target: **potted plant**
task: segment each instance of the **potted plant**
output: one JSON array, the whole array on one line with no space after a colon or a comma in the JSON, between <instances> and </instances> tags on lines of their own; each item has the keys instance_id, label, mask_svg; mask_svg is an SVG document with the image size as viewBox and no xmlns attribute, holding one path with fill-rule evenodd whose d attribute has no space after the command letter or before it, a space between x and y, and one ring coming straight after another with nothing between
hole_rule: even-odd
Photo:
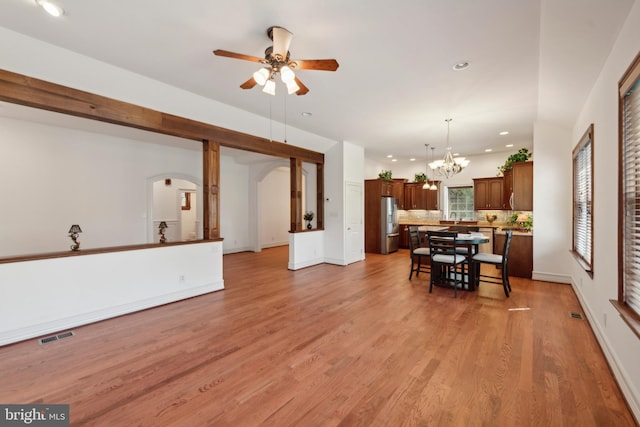
<instances>
[{"instance_id":1,"label":"potted plant","mask_svg":"<svg viewBox=\"0 0 640 427\"><path fill-rule=\"evenodd\" d=\"M421 181L422 183L427 181L427 177L425 173L415 173L414 180L414 182L420 183Z\"/></svg>"},{"instance_id":2,"label":"potted plant","mask_svg":"<svg viewBox=\"0 0 640 427\"><path fill-rule=\"evenodd\" d=\"M306 222L307 220L307 229L311 229L312 227L311 222L314 218L314 213L311 211L306 211L303 217Z\"/></svg>"},{"instance_id":3,"label":"potted plant","mask_svg":"<svg viewBox=\"0 0 640 427\"><path fill-rule=\"evenodd\" d=\"M390 170L382 170L378 175L378 177L384 180L388 181L392 181L392 171Z\"/></svg>"},{"instance_id":4,"label":"potted plant","mask_svg":"<svg viewBox=\"0 0 640 427\"><path fill-rule=\"evenodd\" d=\"M498 167L499 174L503 174L507 170L512 168L513 163L520 162L524 162L528 161L532 154L527 148L521 148L517 153L510 155L502 166Z\"/></svg>"},{"instance_id":5,"label":"potted plant","mask_svg":"<svg viewBox=\"0 0 640 427\"><path fill-rule=\"evenodd\" d=\"M509 223L513 225L517 225L520 231L528 232L532 229L533 223L532 215L519 212L514 212L510 218Z\"/></svg>"}]
</instances>

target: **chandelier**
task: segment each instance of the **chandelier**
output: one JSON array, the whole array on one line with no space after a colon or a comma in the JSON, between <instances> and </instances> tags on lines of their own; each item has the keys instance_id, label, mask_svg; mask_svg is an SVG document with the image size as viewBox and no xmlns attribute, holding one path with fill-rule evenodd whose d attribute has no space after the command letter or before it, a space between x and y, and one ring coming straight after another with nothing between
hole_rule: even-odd
<instances>
[{"instance_id":1,"label":"chandelier","mask_svg":"<svg viewBox=\"0 0 640 427\"><path fill-rule=\"evenodd\" d=\"M436 187L435 182L433 179L433 174L432 177L431 183L430 185L429 180L426 181L422 188L424 189L433 190L437 190L437 185ZM428 150L429 144L425 144L426 150L428 156ZM433 153L434 147L432 147L432 154L431 159L433 163ZM427 166L427 177L429 169Z\"/></svg>"},{"instance_id":2,"label":"chandelier","mask_svg":"<svg viewBox=\"0 0 640 427\"><path fill-rule=\"evenodd\" d=\"M460 172L469 164L469 160L467 160L463 157L453 157L449 141L450 133L450 123L453 119L449 118L444 120L447 122L447 143L446 152L443 160L432 161L429 166L432 170L447 179Z\"/></svg>"}]
</instances>

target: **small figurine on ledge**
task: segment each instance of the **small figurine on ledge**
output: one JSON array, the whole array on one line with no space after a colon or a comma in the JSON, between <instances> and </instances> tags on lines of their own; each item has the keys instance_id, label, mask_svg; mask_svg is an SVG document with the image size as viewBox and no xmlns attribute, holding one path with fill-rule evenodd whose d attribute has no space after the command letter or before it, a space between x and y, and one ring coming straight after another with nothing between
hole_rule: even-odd
<instances>
[{"instance_id":1,"label":"small figurine on ledge","mask_svg":"<svg viewBox=\"0 0 640 427\"><path fill-rule=\"evenodd\" d=\"M168 227L167 223L165 221L161 221L159 225L159 234L160 236L159 243L164 243L166 242L165 231Z\"/></svg>"},{"instance_id":2,"label":"small figurine on ledge","mask_svg":"<svg viewBox=\"0 0 640 427\"><path fill-rule=\"evenodd\" d=\"M79 225L75 224L73 224L70 228L69 232L69 237L72 239L73 243L70 247L71 251L75 251L79 250L80 244L81 243L77 240L79 236L79 235L82 231Z\"/></svg>"},{"instance_id":3,"label":"small figurine on ledge","mask_svg":"<svg viewBox=\"0 0 640 427\"><path fill-rule=\"evenodd\" d=\"M312 211L308 211L304 214L303 218L306 222L307 220L307 229L311 229L312 228L311 221L312 221L314 217L314 213Z\"/></svg>"}]
</instances>

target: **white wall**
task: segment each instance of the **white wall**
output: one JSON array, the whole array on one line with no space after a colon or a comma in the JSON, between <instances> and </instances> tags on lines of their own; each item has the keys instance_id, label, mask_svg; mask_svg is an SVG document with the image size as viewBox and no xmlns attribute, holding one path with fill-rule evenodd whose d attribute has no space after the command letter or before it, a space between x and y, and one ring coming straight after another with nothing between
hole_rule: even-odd
<instances>
[{"instance_id":1,"label":"white wall","mask_svg":"<svg viewBox=\"0 0 640 427\"><path fill-rule=\"evenodd\" d=\"M325 154L325 171L331 169L332 173L325 173L325 231L324 250L326 255L325 262L340 265L348 264L348 252L349 248L346 241L347 231L346 218L345 187L346 183L358 183L363 186L365 166L364 151L362 147L348 142L340 142ZM360 245L361 260L365 260L364 245L364 230L358 242L348 243L355 245ZM361 211L364 212L364 199Z\"/></svg>"},{"instance_id":2,"label":"white wall","mask_svg":"<svg viewBox=\"0 0 640 427\"><path fill-rule=\"evenodd\" d=\"M258 183L258 216L260 224L260 231L259 242L261 248L285 245L289 243L289 231L291 227L290 214L290 168L280 167L271 171L263 180Z\"/></svg>"},{"instance_id":3,"label":"white wall","mask_svg":"<svg viewBox=\"0 0 640 427\"><path fill-rule=\"evenodd\" d=\"M62 251L69 250L70 241L67 233L71 224L79 224L83 232L79 238L83 249L153 242L156 236L149 235L147 200L147 179L160 174L202 175L202 151L136 141L119 137L4 117L0 117L0 178L4 184L0 186L0 199L5 207L0 214L0 242L0 257L23 254ZM174 211L170 218L177 219Z\"/></svg>"},{"instance_id":4,"label":"white wall","mask_svg":"<svg viewBox=\"0 0 640 427\"><path fill-rule=\"evenodd\" d=\"M617 85L626 70L640 50L640 2L635 2L624 26L572 130L570 142L559 148L564 158L571 155L571 150L582 136L590 123L594 123L594 237L593 278L589 277L573 258L569 258L572 283L584 309L636 419L640 419L640 365L637 358L640 353L640 341L620 317L609 301L617 298L618 276L617 272L619 260L617 250L618 224L617 220L618 122ZM564 168L571 171L571 162L569 156Z\"/></svg>"},{"instance_id":5,"label":"white wall","mask_svg":"<svg viewBox=\"0 0 640 427\"><path fill-rule=\"evenodd\" d=\"M0 283L2 290L0 301L0 345L27 339L186 298L222 289L224 285L222 274L222 242L208 242L182 246L164 246L148 249L13 263L0 265Z\"/></svg>"},{"instance_id":6,"label":"white wall","mask_svg":"<svg viewBox=\"0 0 640 427\"><path fill-rule=\"evenodd\" d=\"M220 156L220 185L221 189L220 200L220 231L223 242L224 254L252 250L254 246L251 237L256 233L249 216L249 166L237 163L231 156Z\"/></svg>"},{"instance_id":7,"label":"white wall","mask_svg":"<svg viewBox=\"0 0 640 427\"><path fill-rule=\"evenodd\" d=\"M571 248L572 230L572 174L571 139L570 130L549 122L537 122L534 127L534 144L537 160L534 164L534 226L535 230L533 236L534 258L532 278L536 279L564 283L570 283Z\"/></svg>"},{"instance_id":8,"label":"white wall","mask_svg":"<svg viewBox=\"0 0 640 427\"><path fill-rule=\"evenodd\" d=\"M153 242L158 243L160 238L159 231L159 225L161 221L165 221L168 226L164 234L167 242L174 242L190 240L195 240L192 235L196 236L201 235L201 231L196 229L196 224L201 229L202 224L197 222L202 213L197 213L201 208L197 198L202 194L198 192L195 184L187 180L172 178L170 186L165 184L165 179L161 178L153 183L153 200L152 213L153 223L152 230ZM191 199L191 209L187 210L182 210L180 204L180 194L186 190L193 192Z\"/></svg>"},{"instance_id":9,"label":"white wall","mask_svg":"<svg viewBox=\"0 0 640 427\"><path fill-rule=\"evenodd\" d=\"M216 242L154 249L92 255L0 265L0 289L3 295L0 313L0 337L4 343L92 321L222 288L222 243ZM267 138L270 128L268 119L242 111L197 95L14 32L0 27L0 68L164 112ZM119 175L119 162L103 161L76 164L80 171L95 167L109 170L109 178L95 183L94 187L111 190L129 188ZM290 141L302 141L295 145L321 152L330 149L336 142L288 126L286 131ZM36 309L22 302L28 297L27 291L31 296L59 292L59 298L68 298L44 319ZM125 196L125 202L136 207L139 217L124 220L143 223L148 214L146 194L152 186L146 181ZM239 230L248 223L243 217L247 211L232 211L235 219L226 222L225 214L221 214L221 226L228 230L231 224L238 246L244 244L245 235ZM132 147L129 154L138 162L137 167L157 167L141 144ZM221 183L231 175L235 181L234 188L242 188L244 183L240 165L222 166ZM60 191L34 199L44 201L42 209L60 204ZM88 213L70 223L89 224L102 212L87 208ZM184 291L173 288L183 270L197 276L193 282L188 278L182 284ZM61 243L67 248L68 215L64 215ZM91 245L90 232L85 231L80 239L84 248ZM106 305L98 306L95 300L112 293L124 299L103 298ZM19 325L10 320L17 309L23 311ZM190 171L201 170L201 157L198 153L197 164L191 165ZM274 122L273 135L281 135L282 125ZM151 283L166 277L167 285L162 282L156 290ZM226 199L225 206L234 206L233 200ZM142 175L146 177L157 174L155 170ZM143 225L142 238L149 232ZM127 243L121 238L117 238L119 244ZM158 279L158 270L165 275ZM207 256L201 255L200 250L207 252ZM159 167L160 172L166 172L165 168ZM131 224L118 226L125 229ZM82 310L95 310L89 314ZM296 246L295 251L304 249ZM244 201L236 204L244 206Z\"/></svg>"}]
</instances>

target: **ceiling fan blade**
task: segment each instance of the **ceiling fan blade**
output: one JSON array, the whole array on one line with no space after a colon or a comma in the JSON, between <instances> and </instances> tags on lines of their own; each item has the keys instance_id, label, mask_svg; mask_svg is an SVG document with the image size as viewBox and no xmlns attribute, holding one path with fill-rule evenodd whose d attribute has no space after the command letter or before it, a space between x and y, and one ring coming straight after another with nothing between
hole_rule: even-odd
<instances>
[{"instance_id":1,"label":"ceiling fan blade","mask_svg":"<svg viewBox=\"0 0 640 427\"><path fill-rule=\"evenodd\" d=\"M290 44L292 40L293 34L284 28L275 26L269 28L268 33L270 33L269 36L273 41L273 55L279 55L283 58L287 58L287 53L289 49Z\"/></svg>"},{"instance_id":2,"label":"ceiling fan blade","mask_svg":"<svg viewBox=\"0 0 640 427\"><path fill-rule=\"evenodd\" d=\"M250 61L255 62L264 62L264 58L261 58L253 56L241 54L224 50L218 49L213 51L214 55L220 56L238 59Z\"/></svg>"},{"instance_id":3,"label":"ceiling fan blade","mask_svg":"<svg viewBox=\"0 0 640 427\"><path fill-rule=\"evenodd\" d=\"M257 83L253 77L251 77L251 78L239 86L243 89L250 89L254 87Z\"/></svg>"},{"instance_id":4,"label":"ceiling fan blade","mask_svg":"<svg viewBox=\"0 0 640 427\"><path fill-rule=\"evenodd\" d=\"M300 81L298 77L295 77L295 81L296 83L300 88L296 93L298 96L303 95L304 95L309 92L309 89Z\"/></svg>"},{"instance_id":5,"label":"ceiling fan blade","mask_svg":"<svg viewBox=\"0 0 640 427\"><path fill-rule=\"evenodd\" d=\"M316 59L314 60L291 60L289 63L289 67L297 69L317 70L330 71L336 71L339 66L338 62L334 59Z\"/></svg>"}]
</instances>

